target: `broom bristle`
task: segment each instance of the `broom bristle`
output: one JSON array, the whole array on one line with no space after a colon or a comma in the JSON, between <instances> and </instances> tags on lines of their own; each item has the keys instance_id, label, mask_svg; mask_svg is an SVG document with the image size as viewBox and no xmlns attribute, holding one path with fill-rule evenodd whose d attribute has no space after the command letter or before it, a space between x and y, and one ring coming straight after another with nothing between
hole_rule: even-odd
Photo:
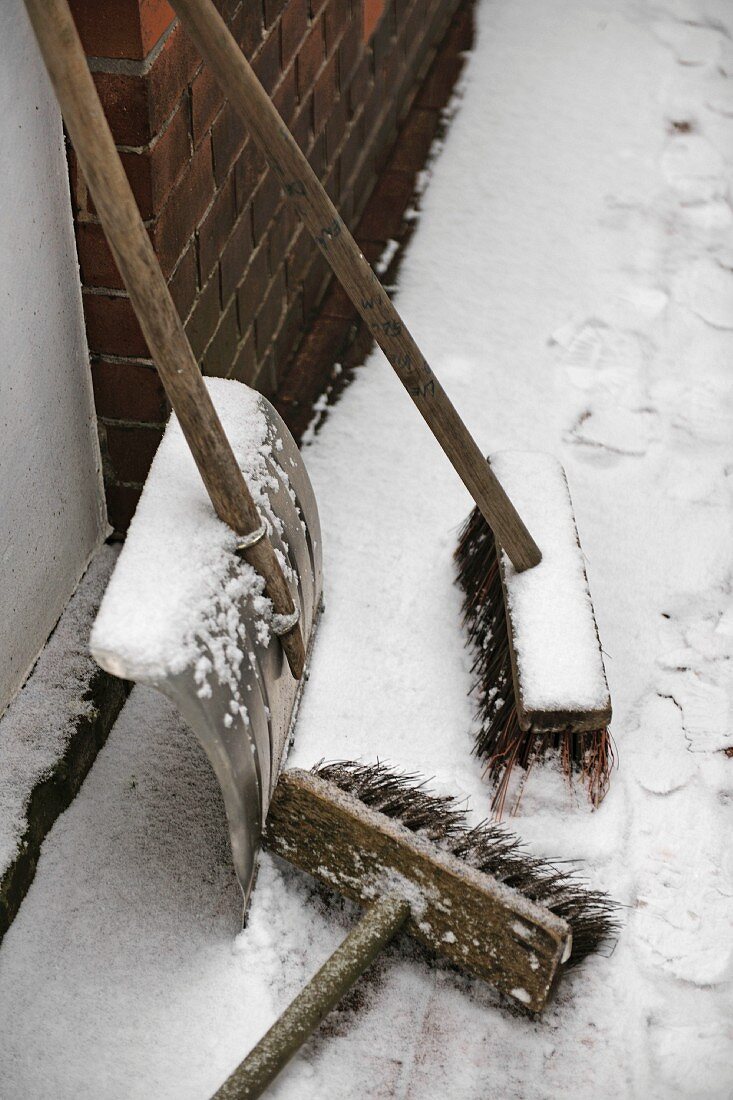
<instances>
[{"instance_id":1,"label":"broom bristle","mask_svg":"<svg viewBox=\"0 0 733 1100\"><path fill-rule=\"evenodd\" d=\"M517 837L501 825L485 822L473 828L466 825L467 813L453 797L431 794L417 775L394 772L383 764L363 765L348 761L318 764L313 770L316 775L331 782L376 811L398 820L409 830L422 833L438 846L547 908L570 924L573 937L572 950L568 965L576 964L619 929L615 916L616 906L605 893L588 889L572 870L564 870L545 860L528 854Z\"/></svg>"},{"instance_id":2,"label":"broom bristle","mask_svg":"<svg viewBox=\"0 0 733 1100\"><path fill-rule=\"evenodd\" d=\"M579 773L586 785L591 803L597 807L605 796L614 762L613 742L607 728L581 732L571 730L552 732L523 731L518 724L503 591L496 544L493 534L477 507L473 509L460 534L455 556L458 568L458 581L465 594L462 610L464 625L475 654L472 670L474 681L472 691L477 699L477 718L479 725L474 748L477 755L486 762L486 771L495 788L491 808L499 819L503 813L512 770L517 764L528 772L535 761L551 750L558 750L567 778Z\"/></svg>"}]
</instances>

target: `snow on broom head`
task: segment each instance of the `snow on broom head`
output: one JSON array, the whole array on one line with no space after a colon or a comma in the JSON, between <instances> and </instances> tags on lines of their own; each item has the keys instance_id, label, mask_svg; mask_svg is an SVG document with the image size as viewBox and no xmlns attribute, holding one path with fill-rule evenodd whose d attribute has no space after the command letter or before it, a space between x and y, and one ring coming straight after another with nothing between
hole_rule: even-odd
<instances>
[{"instance_id":1,"label":"snow on broom head","mask_svg":"<svg viewBox=\"0 0 733 1100\"><path fill-rule=\"evenodd\" d=\"M478 701L476 751L487 763L487 770L495 786L492 808L499 817L503 811L510 775L515 764L527 770L549 750L559 751L566 774L579 773L587 784L591 801L597 805L604 796L615 757L608 727L611 709L601 650L570 498L562 467L550 455L510 452L492 457L491 464L536 537L544 555L541 564L523 573L516 573L504 555L499 555L492 532L476 508L463 527L456 552L459 585L464 589L463 618L474 653L474 688Z\"/></svg>"}]
</instances>

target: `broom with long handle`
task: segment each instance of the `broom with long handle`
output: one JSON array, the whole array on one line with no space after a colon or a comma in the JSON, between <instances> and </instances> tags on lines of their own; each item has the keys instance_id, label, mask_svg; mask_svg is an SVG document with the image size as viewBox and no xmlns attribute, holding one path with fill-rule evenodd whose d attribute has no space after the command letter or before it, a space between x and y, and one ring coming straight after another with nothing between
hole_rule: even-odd
<instances>
[{"instance_id":1,"label":"broom with long handle","mask_svg":"<svg viewBox=\"0 0 733 1100\"><path fill-rule=\"evenodd\" d=\"M514 762L527 766L548 747L559 747L568 772L576 765L584 770L594 802L603 797L613 759L607 727L612 713L593 609L564 473L558 464L551 470L541 457L522 467L518 484L499 481L451 402L211 0L170 0L228 100L241 117L299 215L478 506L462 535L457 555L459 580L466 592L464 612L471 639L476 642L476 667L481 723L476 749L486 758L492 778L507 780ZM564 649L579 656L567 677L561 655L554 666L547 655ZM508 486L515 500L525 496L529 482L534 499L523 504L523 520L504 489ZM505 786L499 785L494 804L499 810L503 804ZM524 521L542 536L540 552ZM514 576L531 569L530 594L523 578ZM544 554L553 560L535 572ZM548 513L557 523L548 528ZM562 629L562 645L555 633Z\"/></svg>"},{"instance_id":2,"label":"broom with long handle","mask_svg":"<svg viewBox=\"0 0 733 1100\"><path fill-rule=\"evenodd\" d=\"M518 572L538 564L542 554L421 352L324 189L266 93L211 0L172 0L172 5L232 106L239 113L298 213L467 488Z\"/></svg>"},{"instance_id":3,"label":"broom with long handle","mask_svg":"<svg viewBox=\"0 0 733 1100\"><path fill-rule=\"evenodd\" d=\"M137 207L94 86L78 34L66 0L24 0L69 133L108 240L165 390L179 421L217 515L241 537L240 549L245 559L265 579L265 588L282 628L281 642L293 676L298 680L303 673L305 649L293 599L279 563L205 385Z\"/></svg>"}]
</instances>

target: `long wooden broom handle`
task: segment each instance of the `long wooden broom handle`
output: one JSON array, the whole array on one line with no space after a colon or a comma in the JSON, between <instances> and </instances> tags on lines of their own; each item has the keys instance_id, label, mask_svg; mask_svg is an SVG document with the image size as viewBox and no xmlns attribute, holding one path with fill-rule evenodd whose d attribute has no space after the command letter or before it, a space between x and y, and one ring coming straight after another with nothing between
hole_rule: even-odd
<instances>
[{"instance_id":1,"label":"long wooden broom handle","mask_svg":"<svg viewBox=\"0 0 733 1100\"><path fill-rule=\"evenodd\" d=\"M211 0L170 0L224 94L241 116L304 223L397 374L517 570L528 569L541 561L540 551L412 337L297 144L266 93Z\"/></svg>"},{"instance_id":2,"label":"long wooden broom handle","mask_svg":"<svg viewBox=\"0 0 733 1100\"><path fill-rule=\"evenodd\" d=\"M259 529L262 522L197 365L138 210L93 83L67 0L24 0L69 133L94 200L102 224L156 366L219 519L245 539ZM294 614L294 602L269 539L265 536L242 552L246 559L265 580L267 593L278 615L288 617ZM280 638L293 676L300 679L305 659L303 637L298 623Z\"/></svg>"}]
</instances>

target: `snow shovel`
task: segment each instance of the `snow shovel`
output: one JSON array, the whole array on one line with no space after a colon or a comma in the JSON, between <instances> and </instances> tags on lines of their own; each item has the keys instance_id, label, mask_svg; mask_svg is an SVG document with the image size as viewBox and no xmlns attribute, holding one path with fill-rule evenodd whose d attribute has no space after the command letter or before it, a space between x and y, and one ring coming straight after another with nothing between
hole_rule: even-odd
<instances>
[{"instance_id":1,"label":"snow shovel","mask_svg":"<svg viewBox=\"0 0 733 1100\"><path fill-rule=\"evenodd\" d=\"M261 830L296 709L321 595L321 555L319 521L314 497L301 457L284 423L266 399L234 381L203 380L146 231L104 115L66 0L26 0L26 6L71 138L105 232L175 415L167 428L92 635L92 652L101 665L116 675L153 685L175 701L207 752L224 794L236 870L246 902L252 886Z\"/></svg>"}]
</instances>

